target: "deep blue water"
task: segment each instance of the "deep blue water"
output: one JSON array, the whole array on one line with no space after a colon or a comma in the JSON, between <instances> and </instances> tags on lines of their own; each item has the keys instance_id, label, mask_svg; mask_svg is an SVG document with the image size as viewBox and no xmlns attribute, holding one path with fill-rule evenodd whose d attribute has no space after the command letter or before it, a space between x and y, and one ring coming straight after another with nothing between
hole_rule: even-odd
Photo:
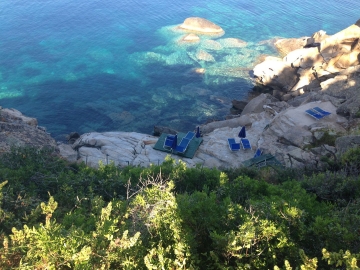
<instances>
[{"instance_id":1,"label":"deep blue water","mask_svg":"<svg viewBox=\"0 0 360 270\"><path fill-rule=\"evenodd\" d=\"M151 133L154 125L170 126L181 131L193 130L196 125L214 119L222 119L229 111L232 99L246 99L252 84L248 73L261 54L277 54L265 41L277 37L293 37L308 36L321 29L332 35L356 22L360 13L360 1L346 0L325 0L320 2L313 0L265 0L214 0L210 1L188 0L179 1L165 0L150 1L138 0L107 1L93 0L1 0L0 5L0 105L17 109L30 116L37 117L40 125L44 126L59 140L72 131L84 132L95 131L133 131ZM185 19L194 16L203 17L221 26L226 31L224 36L212 39L220 43L223 38L237 38L247 42L247 46L239 48L223 48L219 50L210 47L206 36L201 36L201 43L196 45L183 45L177 41L185 34L173 29ZM215 62L199 61L195 56L200 49L211 54ZM205 75L194 73L195 68L205 68Z\"/></svg>"}]
</instances>

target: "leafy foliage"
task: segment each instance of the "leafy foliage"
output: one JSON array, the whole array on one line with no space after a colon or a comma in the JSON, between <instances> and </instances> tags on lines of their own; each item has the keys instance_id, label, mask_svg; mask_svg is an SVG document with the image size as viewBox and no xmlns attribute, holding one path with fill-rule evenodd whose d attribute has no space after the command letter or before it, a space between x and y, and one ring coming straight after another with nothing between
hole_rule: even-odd
<instances>
[{"instance_id":1,"label":"leafy foliage","mask_svg":"<svg viewBox=\"0 0 360 270\"><path fill-rule=\"evenodd\" d=\"M223 171L199 167L187 168L185 164L169 158L160 166L119 168L111 164L106 166L101 163L97 170L80 164L70 164L60 159L48 149L14 148L11 152L0 157L0 255L0 268L5 269L257 269L345 269L358 269L360 257L360 184L357 171L353 169L308 174L304 175L297 171L266 168L261 170L241 169ZM357 166L357 149L339 159L346 168Z\"/></svg>"}]
</instances>

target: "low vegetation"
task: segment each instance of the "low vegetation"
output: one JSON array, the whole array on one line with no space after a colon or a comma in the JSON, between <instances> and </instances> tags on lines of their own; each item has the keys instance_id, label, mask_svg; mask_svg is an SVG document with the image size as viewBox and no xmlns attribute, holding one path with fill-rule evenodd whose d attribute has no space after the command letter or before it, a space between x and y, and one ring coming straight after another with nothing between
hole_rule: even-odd
<instances>
[{"instance_id":1,"label":"low vegetation","mask_svg":"<svg viewBox=\"0 0 360 270\"><path fill-rule=\"evenodd\" d=\"M17 148L0 157L0 269L7 269L326 269L358 269L360 265L360 150L352 150L339 159L339 165L336 170L320 172L288 170L267 167L258 171L246 168L223 171L199 167L187 168L185 164L168 158L161 166L119 168L113 165L100 165L99 169L88 168L82 164L70 164L53 155L51 151L26 148Z\"/></svg>"}]
</instances>

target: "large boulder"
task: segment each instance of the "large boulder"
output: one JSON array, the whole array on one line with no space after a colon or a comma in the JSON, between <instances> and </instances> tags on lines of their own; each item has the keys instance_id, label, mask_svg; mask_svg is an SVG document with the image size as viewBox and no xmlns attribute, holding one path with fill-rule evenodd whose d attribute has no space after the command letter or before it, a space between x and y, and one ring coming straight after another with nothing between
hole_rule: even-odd
<instances>
[{"instance_id":1,"label":"large boulder","mask_svg":"<svg viewBox=\"0 0 360 270\"><path fill-rule=\"evenodd\" d=\"M359 43L360 31L360 25L354 24L347 28L325 39L321 43L320 48L321 48L320 52L327 63L326 69L335 71L359 64L360 47Z\"/></svg>"},{"instance_id":2,"label":"large boulder","mask_svg":"<svg viewBox=\"0 0 360 270\"><path fill-rule=\"evenodd\" d=\"M314 91L324 93L331 97L332 101L338 108L337 112L342 115L352 117L359 114L360 99L358 94L359 88L355 86L359 84L358 75L360 72L360 21L339 32L331 36L326 35L325 31L319 31L313 34L311 38L287 39L278 40L275 44L282 53L287 55L282 59L267 56L263 62L255 66L253 70L255 79L257 83L272 88L274 96L288 102L300 95Z\"/></svg>"},{"instance_id":3,"label":"large boulder","mask_svg":"<svg viewBox=\"0 0 360 270\"><path fill-rule=\"evenodd\" d=\"M29 117L24 115L19 111L15 109L11 108L12 109L3 108L5 109L1 109L1 115L3 119L6 119L13 122L22 123L32 126L37 126L38 124L38 122L36 118Z\"/></svg>"},{"instance_id":4,"label":"large boulder","mask_svg":"<svg viewBox=\"0 0 360 270\"><path fill-rule=\"evenodd\" d=\"M12 146L29 146L39 148L45 147L54 149L54 152L58 150L56 142L46 131L46 129L41 127L37 126L38 121L35 118L27 117L17 110L13 109L0 109L0 152L6 152L10 150Z\"/></svg>"},{"instance_id":5,"label":"large boulder","mask_svg":"<svg viewBox=\"0 0 360 270\"><path fill-rule=\"evenodd\" d=\"M343 154L343 153L352 148L359 147L360 147L360 136L358 135L353 135L351 136L344 136L337 138L335 142L335 146L339 155Z\"/></svg>"},{"instance_id":6,"label":"large boulder","mask_svg":"<svg viewBox=\"0 0 360 270\"><path fill-rule=\"evenodd\" d=\"M210 21L203 18L197 17L192 17L185 19L185 21L179 26L180 28L188 31L200 33L205 34L224 34L224 30L219 26Z\"/></svg>"},{"instance_id":7,"label":"large boulder","mask_svg":"<svg viewBox=\"0 0 360 270\"><path fill-rule=\"evenodd\" d=\"M257 83L268 86L272 87L281 91L286 92L292 90L298 81L297 69L293 68L290 64L285 62L280 58L270 57L266 57L265 61L255 66L253 70L254 77Z\"/></svg>"},{"instance_id":8,"label":"large boulder","mask_svg":"<svg viewBox=\"0 0 360 270\"><path fill-rule=\"evenodd\" d=\"M258 113L264 111L264 106L273 102L277 102L278 100L269 94L260 94L260 95L254 98L250 101L248 103L244 108L241 114L242 115L244 115L250 113Z\"/></svg>"},{"instance_id":9,"label":"large boulder","mask_svg":"<svg viewBox=\"0 0 360 270\"><path fill-rule=\"evenodd\" d=\"M286 55L292 51L302 48L307 44L307 41L309 37L302 37L300 38L293 38L283 39L279 39L275 41L274 45L281 55Z\"/></svg>"},{"instance_id":10,"label":"large boulder","mask_svg":"<svg viewBox=\"0 0 360 270\"><path fill-rule=\"evenodd\" d=\"M309 68L313 66L317 63L322 63L323 59L318 50L318 48L312 47L310 48L305 48L297 49L289 53L284 57L284 61L294 67Z\"/></svg>"}]
</instances>

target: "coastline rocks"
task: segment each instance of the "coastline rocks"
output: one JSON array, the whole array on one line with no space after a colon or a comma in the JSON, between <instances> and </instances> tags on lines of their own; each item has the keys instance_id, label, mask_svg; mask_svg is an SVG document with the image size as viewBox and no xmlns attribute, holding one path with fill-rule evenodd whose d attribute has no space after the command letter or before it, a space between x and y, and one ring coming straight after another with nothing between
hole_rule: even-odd
<instances>
[{"instance_id":1,"label":"coastline rocks","mask_svg":"<svg viewBox=\"0 0 360 270\"><path fill-rule=\"evenodd\" d=\"M17 110L13 109L0 109L0 152L8 152L12 146L29 146L39 148L47 147L52 148L57 152L57 145L54 139L48 134L44 128L37 126L38 122L35 118L27 117Z\"/></svg>"},{"instance_id":2,"label":"coastline rocks","mask_svg":"<svg viewBox=\"0 0 360 270\"><path fill-rule=\"evenodd\" d=\"M36 118L34 118L28 117L24 115L19 111L15 109L10 108L12 109L3 108L5 109L1 109L1 116L3 120L20 123L22 123L26 124L30 126L34 126L34 127L38 125L38 122Z\"/></svg>"},{"instance_id":3,"label":"coastline rocks","mask_svg":"<svg viewBox=\"0 0 360 270\"><path fill-rule=\"evenodd\" d=\"M250 101L248 103L244 108L241 115L244 115L250 113L258 113L262 112L265 108L267 109L273 107L273 103L276 103L280 100L278 100L269 94L260 94L260 95L254 98ZM284 101L281 106L287 108L288 106ZM274 114L277 114L280 110L279 111L273 110Z\"/></svg>"},{"instance_id":4,"label":"coastline rocks","mask_svg":"<svg viewBox=\"0 0 360 270\"><path fill-rule=\"evenodd\" d=\"M320 158L325 150L313 151L306 149L313 143L320 139L325 132L338 133L346 132L343 126L347 123L346 119L336 115L336 107L330 102L312 102L303 104L296 107L288 107L287 103L276 101L271 96L263 94L259 97L256 103L256 113L251 112L232 119L214 122L201 126L200 129L203 135L203 142L199 147L193 159L190 159L153 149L158 137L132 132L118 132L90 133L82 135L72 146L77 152L78 160L86 163L87 165L97 167L100 161L107 164L113 161L115 165L122 166L132 165L145 167L151 164L161 164L168 154L176 160L183 160L190 168L198 164L211 168L235 168L241 166L242 162L252 158L258 146L265 152L273 155L284 164L289 167L321 166ZM252 150L233 152L229 150L227 138L234 138L238 141L238 133L241 126L246 126L248 138L252 146ZM305 114L305 110L315 107L316 105L332 113L320 122ZM332 146L330 151L335 151ZM74 158L74 153L70 153Z\"/></svg>"},{"instance_id":5,"label":"coastline rocks","mask_svg":"<svg viewBox=\"0 0 360 270\"><path fill-rule=\"evenodd\" d=\"M282 59L273 57L266 57L265 61L259 64L254 67L253 72L256 83L272 87L281 91L284 92L290 91L298 81L298 77L291 65L283 61Z\"/></svg>"},{"instance_id":6,"label":"coastline rocks","mask_svg":"<svg viewBox=\"0 0 360 270\"><path fill-rule=\"evenodd\" d=\"M312 92L326 93L334 98L333 102L338 106L338 113L352 117L358 112L357 106L360 105L360 100L357 93L353 89L354 84L358 83L358 77L360 61L360 29L359 25L355 24L331 36L326 35L325 31L319 31L313 34L311 38L304 37L297 39L284 39L278 40L275 44L280 53L286 54L283 59L268 57L261 63L255 66L253 70L256 83L273 88L276 97L285 101L289 101L294 98L305 93ZM347 101L344 103L344 97Z\"/></svg>"},{"instance_id":7,"label":"coastline rocks","mask_svg":"<svg viewBox=\"0 0 360 270\"><path fill-rule=\"evenodd\" d=\"M192 17L185 19L185 21L178 27L180 28L189 31L198 32L204 34L224 34L224 30L219 26L206 19L198 17Z\"/></svg>"},{"instance_id":8,"label":"coastline rocks","mask_svg":"<svg viewBox=\"0 0 360 270\"><path fill-rule=\"evenodd\" d=\"M300 38L295 38L283 39L279 39L275 41L274 45L281 55L286 55L292 51L302 48L307 44L307 41L309 37L302 37Z\"/></svg>"},{"instance_id":9,"label":"coastline rocks","mask_svg":"<svg viewBox=\"0 0 360 270\"><path fill-rule=\"evenodd\" d=\"M348 150L352 148L360 147L360 137L359 135L355 135L353 136L346 136L340 137L336 139L335 144L337 151L338 154L342 154Z\"/></svg>"}]
</instances>

